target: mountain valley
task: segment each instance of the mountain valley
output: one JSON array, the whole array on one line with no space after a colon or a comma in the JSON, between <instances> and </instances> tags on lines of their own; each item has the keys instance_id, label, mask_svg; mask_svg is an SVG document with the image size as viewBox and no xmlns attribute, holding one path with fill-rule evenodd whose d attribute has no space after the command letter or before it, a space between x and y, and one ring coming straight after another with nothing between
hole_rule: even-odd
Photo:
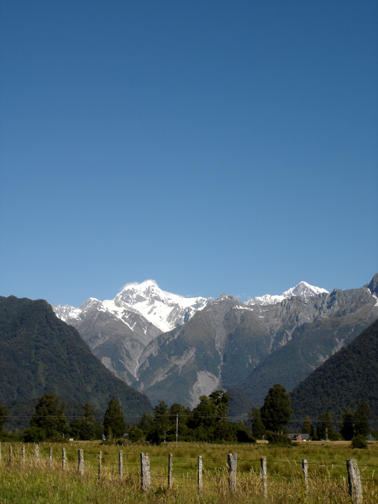
<instances>
[{"instance_id":1,"label":"mountain valley","mask_svg":"<svg viewBox=\"0 0 378 504\"><path fill-rule=\"evenodd\" d=\"M266 295L243 303L233 296L223 295L217 299L187 298L163 291L152 279L141 283L128 284L111 300L100 301L92 297L79 307L59 306L53 308L58 316L75 327L102 363L125 382L146 394L153 403L163 400L170 404L176 401L192 407L202 394L208 394L217 389L240 389L254 404L261 404L265 394L272 384L279 382L291 390L335 352L348 343L378 317L377 286L377 274L370 283L361 288L344 291L336 289L330 293L326 290L303 282L279 295Z\"/></svg>"}]
</instances>

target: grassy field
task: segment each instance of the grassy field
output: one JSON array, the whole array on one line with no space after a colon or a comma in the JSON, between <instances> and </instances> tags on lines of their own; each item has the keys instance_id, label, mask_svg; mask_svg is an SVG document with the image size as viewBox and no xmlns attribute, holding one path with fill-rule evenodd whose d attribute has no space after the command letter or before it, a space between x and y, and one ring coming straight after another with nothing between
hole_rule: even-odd
<instances>
[{"instance_id":1,"label":"grassy field","mask_svg":"<svg viewBox=\"0 0 378 504\"><path fill-rule=\"evenodd\" d=\"M310 443L286 448L263 445L220 445L188 443L168 444L157 447L132 445L121 447L105 445L94 442L53 444L53 463L50 468L48 461L49 444L40 444L40 460L34 460L34 445L26 445L26 458L23 464L21 457L21 444L13 444L13 462L9 462L9 445L2 442L2 460L0 464L0 504L32 504L121 503L236 503L259 502L280 503L349 503L346 463L347 458L356 458L360 469L365 503L374 504L378 501L378 443L370 444L367 450L352 450L348 443ZM151 466L151 491L146 495L140 491L139 460L140 451L149 453ZM228 487L227 456L229 452L238 453L237 490L231 498ZM264 499L260 471L260 459L263 455L267 457L268 473L268 499ZM196 475L198 455L202 455L204 468L203 477L204 490L200 497L197 491ZM309 491L306 497L300 461L304 458L308 459L309 475ZM169 452L173 454L173 489L167 490L167 460ZM85 455L85 475L80 477L77 471L77 450L83 447ZM124 476L121 482L118 473L118 452L123 449ZM97 455L100 449L103 453L101 480L97 479ZM67 469L63 472L61 466L61 454L63 445L67 452Z\"/></svg>"}]
</instances>

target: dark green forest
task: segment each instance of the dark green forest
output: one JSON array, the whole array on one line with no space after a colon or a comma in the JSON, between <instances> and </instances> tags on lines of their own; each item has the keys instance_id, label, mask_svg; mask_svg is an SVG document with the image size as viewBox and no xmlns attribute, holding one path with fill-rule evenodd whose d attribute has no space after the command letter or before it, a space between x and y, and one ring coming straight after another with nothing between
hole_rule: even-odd
<instances>
[{"instance_id":1,"label":"dark green forest","mask_svg":"<svg viewBox=\"0 0 378 504\"><path fill-rule=\"evenodd\" d=\"M14 428L25 428L34 409L37 398L46 392L52 392L67 403L67 410L73 413L82 403L91 403L96 410L104 411L111 397L117 396L127 419L133 420L144 412L152 411L151 405L147 397L136 391L114 376L92 353L77 331L57 318L49 304L42 300L33 301L28 299L20 299L12 296L7 298L0 296L0 404L5 404L9 413L8 423Z\"/></svg>"},{"instance_id":2,"label":"dark green forest","mask_svg":"<svg viewBox=\"0 0 378 504\"><path fill-rule=\"evenodd\" d=\"M317 419L324 411L332 414L334 419L338 419L347 408L353 409L361 402L367 403L371 410L372 425L376 428L378 427L378 319L349 344L331 357L318 368L297 387L293 391L291 395L293 414L292 422L294 426L300 426L306 414Z\"/></svg>"},{"instance_id":3,"label":"dark green forest","mask_svg":"<svg viewBox=\"0 0 378 504\"><path fill-rule=\"evenodd\" d=\"M83 404L72 419L65 414L66 404L53 393L49 392L38 398L27 428L23 432L9 433L4 428L8 415L5 405L0 405L0 439L21 439L26 442L59 441L70 438L78 440L89 440L102 439L107 442L116 442L120 444L138 442L146 442L158 445L165 442L182 441L213 442L219 443L228 442L254 442L258 439L265 439L274 444L291 444L287 429L292 413L290 397L282 385L277 384L269 390L261 409L257 407L252 408L247 422L231 422L228 418L230 398L227 393L221 390L216 391L207 396L201 396L199 404L191 410L177 403L170 406L161 401L155 406L152 413L144 413L136 424L126 423L119 401L115 398L111 398L103 415L99 417L94 407L88 403ZM315 424L307 415L300 431L315 440L356 440L365 445L367 436L371 433L370 423L371 411L367 403L360 403L354 411L347 409L343 412L336 425L331 412L321 413Z\"/></svg>"}]
</instances>

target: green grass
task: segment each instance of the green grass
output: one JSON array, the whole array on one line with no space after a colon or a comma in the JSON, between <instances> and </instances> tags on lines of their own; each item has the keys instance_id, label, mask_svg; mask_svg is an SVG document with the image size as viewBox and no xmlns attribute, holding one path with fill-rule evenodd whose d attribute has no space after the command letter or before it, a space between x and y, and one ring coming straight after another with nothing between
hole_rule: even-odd
<instances>
[{"instance_id":1,"label":"green grass","mask_svg":"<svg viewBox=\"0 0 378 504\"><path fill-rule=\"evenodd\" d=\"M364 504L375 504L378 500L377 482L378 456L378 443L370 444L367 450L352 450L348 443L311 443L286 448L263 445L216 445L201 443L183 443L163 445L159 447L142 445L130 445L122 447L124 463L124 479L120 481L118 473L118 447L93 442L52 444L54 458L52 466L48 463L48 444L40 444L40 460L35 462L33 445L26 445L26 459L22 465L20 444L13 444L13 464L8 461L8 444L2 443L2 461L0 465L0 504L32 504L131 503L244 503L248 502L261 503L350 503L347 483L346 460L351 457L357 459L361 474L364 496ZM151 466L151 489L147 496L140 491L139 456L141 451L149 453ZM227 456L229 452L238 452L238 473L237 490L234 496L230 497L228 487ZM268 499L264 500L260 471L260 459L263 455L267 457L268 471ZM198 496L196 484L197 456L202 454L204 470L203 476L204 490L202 495ZM309 492L306 498L300 463L304 457L309 461ZM172 490L167 490L167 460L169 452L173 454L173 471L174 485ZM85 455L85 474L81 478L77 472L77 448L83 448ZM68 461L67 469L63 472L61 466L61 453L63 445L66 449ZM101 481L97 477L97 453L103 451Z\"/></svg>"}]
</instances>

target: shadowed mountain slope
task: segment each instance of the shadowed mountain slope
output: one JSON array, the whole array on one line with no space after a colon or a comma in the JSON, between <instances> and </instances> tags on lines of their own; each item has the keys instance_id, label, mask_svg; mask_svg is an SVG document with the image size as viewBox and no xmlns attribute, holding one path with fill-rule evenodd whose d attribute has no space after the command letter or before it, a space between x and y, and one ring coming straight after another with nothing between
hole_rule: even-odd
<instances>
[{"instance_id":1,"label":"shadowed mountain slope","mask_svg":"<svg viewBox=\"0 0 378 504\"><path fill-rule=\"evenodd\" d=\"M21 411L25 414L24 406L47 391L53 392L58 396L71 402L89 402L98 409L104 410L111 396L118 398L127 418L133 420L144 412L151 410L150 402L145 396L128 386L105 368L91 352L76 330L57 318L49 304L42 300L33 301L28 299L20 299L12 296L7 298L0 297L0 366L1 372L0 385L0 403L13 404L13 411Z\"/></svg>"},{"instance_id":2,"label":"shadowed mountain slope","mask_svg":"<svg viewBox=\"0 0 378 504\"><path fill-rule=\"evenodd\" d=\"M309 414L314 421L323 412L331 412L336 420L346 408L354 408L360 401L368 402L372 412L372 423L377 428L378 418L378 319L350 343L332 356L295 388L292 393L293 422L302 423L304 417Z\"/></svg>"},{"instance_id":3,"label":"shadowed mountain slope","mask_svg":"<svg viewBox=\"0 0 378 504\"><path fill-rule=\"evenodd\" d=\"M310 323L304 323L295 329L289 342L268 356L260 365L256 367L240 387L255 404L261 405L270 387L277 383L282 384L289 392L333 354L356 337L370 324L378 317L378 311L375 300L367 288L344 291L335 290L324 300L323 305L320 309L320 316Z\"/></svg>"}]
</instances>

